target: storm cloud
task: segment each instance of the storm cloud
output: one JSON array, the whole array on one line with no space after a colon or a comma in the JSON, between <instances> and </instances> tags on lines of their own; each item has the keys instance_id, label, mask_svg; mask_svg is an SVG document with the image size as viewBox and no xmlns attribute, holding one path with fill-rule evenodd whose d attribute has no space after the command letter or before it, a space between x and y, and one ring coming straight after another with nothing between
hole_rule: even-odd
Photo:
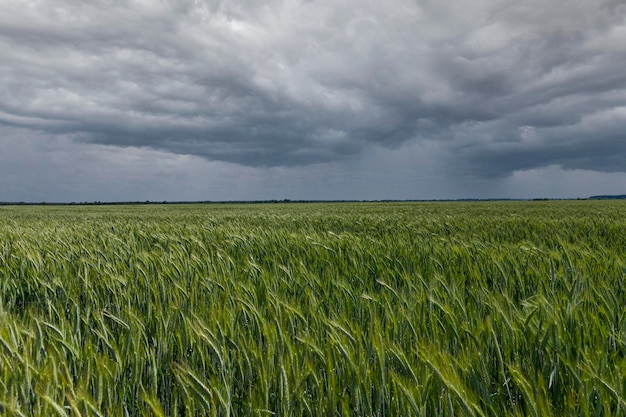
<instances>
[{"instance_id":1,"label":"storm cloud","mask_svg":"<svg viewBox=\"0 0 626 417\"><path fill-rule=\"evenodd\" d=\"M458 0L325 1L268 0L264 1L140 0L42 1L6 0L0 3L0 126L81 143L186 155L249 167L302 167L344 161L377 149L397 150L407 146L435 149L443 164L455 167L459 174L482 178L507 178L519 171L556 166L569 170L626 173L626 5L623 1L553 0L488 0L467 2Z\"/></svg>"}]
</instances>

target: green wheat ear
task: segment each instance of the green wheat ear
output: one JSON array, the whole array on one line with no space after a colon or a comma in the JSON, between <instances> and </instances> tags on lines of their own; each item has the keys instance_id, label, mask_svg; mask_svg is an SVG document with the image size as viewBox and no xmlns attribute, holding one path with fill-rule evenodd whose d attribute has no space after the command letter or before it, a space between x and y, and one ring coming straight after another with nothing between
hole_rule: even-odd
<instances>
[{"instance_id":1,"label":"green wheat ear","mask_svg":"<svg viewBox=\"0 0 626 417\"><path fill-rule=\"evenodd\" d=\"M620 202L536 202L369 204L215 205L108 207L3 207L0 225L0 414L10 416L109 416L226 416L255 415L316 416L320 415L397 416L606 416L626 413L626 309L626 206Z\"/></svg>"}]
</instances>

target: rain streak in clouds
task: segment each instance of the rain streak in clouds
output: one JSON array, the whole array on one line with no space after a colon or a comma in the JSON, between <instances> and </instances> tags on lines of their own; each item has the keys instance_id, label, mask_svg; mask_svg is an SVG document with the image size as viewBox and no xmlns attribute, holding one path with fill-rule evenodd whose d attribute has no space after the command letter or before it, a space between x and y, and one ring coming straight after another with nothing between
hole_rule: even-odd
<instances>
[{"instance_id":1,"label":"rain streak in clouds","mask_svg":"<svg viewBox=\"0 0 626 417\"><path fill-rule=\"evenodd\" d=\"M623 1L553 0L503 1L408 0L372 1L201 1L96 0L79 2L59 0L4 0L0 5L0 132L4 149L14 140L55 141L67 149L143 149L161 161L181 157L196 158L277 177L278 170L301 173L304 183L312 181L306 167L319 167L311 176L335 168L347 190L352 186L345 175L359 171L363 190L367 181L377 182L362 165L367 162L387 173L398 163L416 173L409 154L432 175L476 178L476 186L537 170L626 173L626 5ZM399 193L399 198L432 197ZM341 198L340 186L328 198Z\"/></svg>"}]
</instances>

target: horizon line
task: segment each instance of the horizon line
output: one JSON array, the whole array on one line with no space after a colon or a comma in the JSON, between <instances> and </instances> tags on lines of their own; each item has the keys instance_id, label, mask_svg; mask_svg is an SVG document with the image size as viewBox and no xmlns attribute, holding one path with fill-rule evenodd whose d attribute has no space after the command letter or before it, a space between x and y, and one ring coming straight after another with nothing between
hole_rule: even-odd
<instances>
[{"instance_id":1,"label":"horizon line","mask_svg":"<svg viewBox=\"0 0 626 417\"><path fill-rule=\"evenodd\" d=\"M375 203L430 202L479 202L502 201L556 201L603 200L626 199L626 195L598 195L596 196L569 198L551 198L547 197L535 198L460 198L438 199L309 199L274 199L252 200L162 200L161 201L153 200L100 201L96 200L92 201L75 201L63 202L59 201L55 202L45 201L38 202L10 201L0 202L0 206L23 206L54 205L58 206L93 205L175 205L208 204L274 204L281 203L285 204L320 203Z\"/></svg>"}]
</instances>

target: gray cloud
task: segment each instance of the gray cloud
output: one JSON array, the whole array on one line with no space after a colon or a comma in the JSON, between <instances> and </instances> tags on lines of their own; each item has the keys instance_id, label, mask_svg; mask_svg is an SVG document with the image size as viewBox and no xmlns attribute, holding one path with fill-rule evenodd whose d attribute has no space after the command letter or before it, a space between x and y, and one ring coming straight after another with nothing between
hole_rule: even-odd
<instances>
[{"instance_id":1,"label":"gray cloud","mask_svg":"<svg viewBox=\"0 0 626 417\"><path fill-rule=\"evenodd\" d=\"M507 1L503 0L464 1L396 0L384 2L341 1L152 1L109 0L77 2L67 0L25 1L9 0L0 3L0 124L68 138L76 142L158 150L255 167L299 166L345 160L374 147L396 149L413 142L431 143L460 174L481 177L506 177L517 171L550 166L608 172L626 172L626 41L626 6L622 1L552 0Z\"/></svg>"}]
</instances>

